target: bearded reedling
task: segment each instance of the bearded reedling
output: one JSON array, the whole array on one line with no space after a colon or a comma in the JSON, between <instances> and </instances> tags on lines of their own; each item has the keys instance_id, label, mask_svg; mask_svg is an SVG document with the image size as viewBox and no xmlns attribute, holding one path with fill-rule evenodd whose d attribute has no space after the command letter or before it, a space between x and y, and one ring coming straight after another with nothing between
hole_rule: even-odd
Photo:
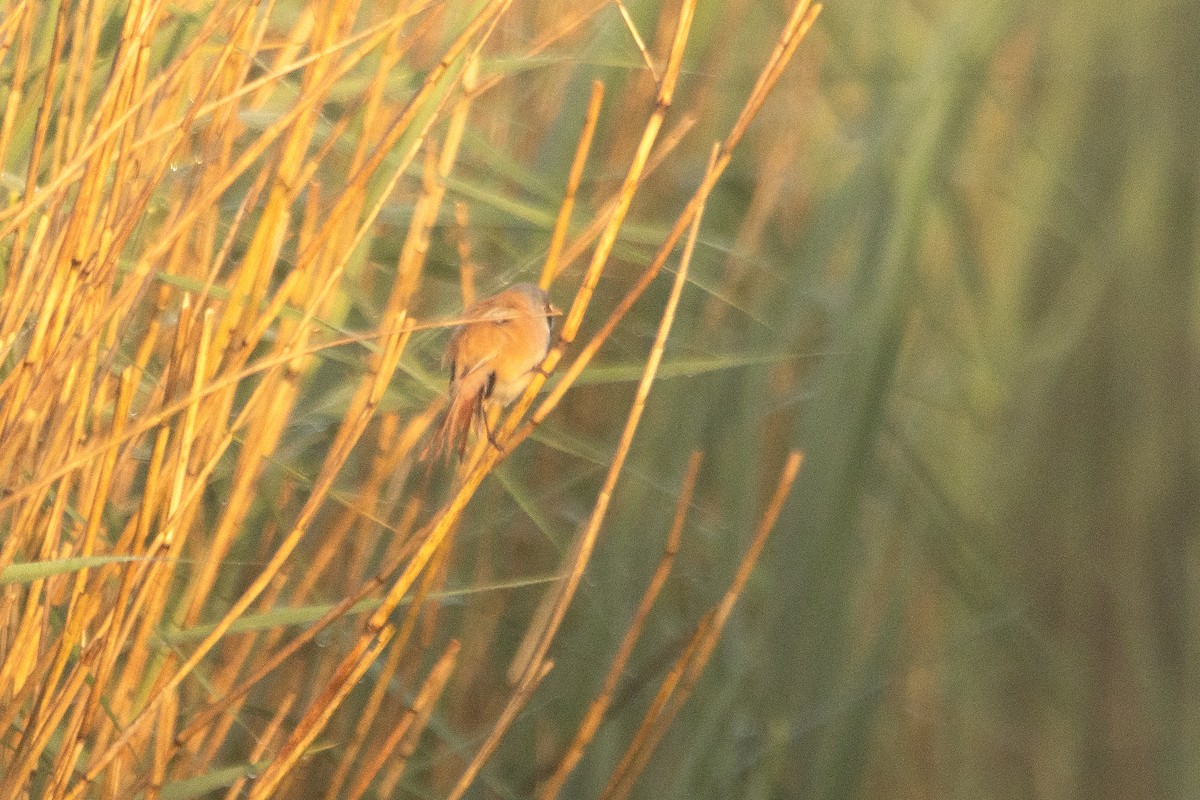
<instances>
[{"instance_id":1,"label":"bearded reedling","mask_svg":"<svg viewBox=\"0 0 1200 800\"><path fill-rule=\"evenodd\" d=\"M426 453L437 456L455 449L461 458L465 451L473 421L478 419L491 440L484 404L488 401L507 406L520 396L533 378L549 349L552 317L560 312L552 305L546 292L533 284L520 283L473 304L463 312L464 322L454 330L447 346L445 360L450 369L449 406L444 420Z\"/></svg>"}]
</instances>

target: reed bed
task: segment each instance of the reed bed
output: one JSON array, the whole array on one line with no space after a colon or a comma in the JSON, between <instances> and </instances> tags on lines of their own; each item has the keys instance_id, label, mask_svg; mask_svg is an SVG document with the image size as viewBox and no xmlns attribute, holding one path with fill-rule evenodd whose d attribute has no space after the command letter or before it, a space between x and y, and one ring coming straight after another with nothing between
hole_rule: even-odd
<instances>
[{"instance_id":1,"label":"reed bed","mask_svg":"<svg viewBox=\"0 0 1200 800\"><path fill-rule=\"evenodd\" d=\"M670 529L635 532L666 544L634 614L611 620L621 644L598 660L554 644L576 603L654 388L712 192L821 9L805 0L789 8L758 55L756 79L732 120L718 120L706 93L685 82L697 3L666 4L650 28L622 3L577 3L557 12L508 0L474 3L259 2L74 4L7 0L0 15L0 75L6 80L0 142L6 205L0 213L0 354L0 576L0 799L248 797L559 796L582 763L599 797L631 797L666 730L692 694L796 479L801 456L787 453L759 475L765 505L734 567L709 578L727 587L643 679L651 685L631 736L588 761L635 649L660 610L704 469L699 453L651 481L673 497ZM523 273L538 277L565 308L550 355L524 397L495 422L499 449L482 437L459 464L423 463L418 456L443 403L437 351L458 307ZM614 391L584 423L621 433L602 457L581 446L560 416L574 389L599 375L593 360L613 345L636 350L633 393ZM564 667L589 674L590 705L551 714L537 695L547 675ZM605 18L622 29L629 59L617 77L574 56ZM563 489L550 464L586 461L585 476L552 526L543 499ZM504 528L518 511L558 532L536 553ZM520 137L558 151L561 172L541 173ZM658 169L690 157L690 185L654 180ZM681 148L697 124L718 141ZM512 120L515 96L543 111ZM668 212L630 222L645 203ZM545 78L556 62L572 64L569 76ZM518 85L533 71L536 94Z\"/></svg>"}]
</instances>

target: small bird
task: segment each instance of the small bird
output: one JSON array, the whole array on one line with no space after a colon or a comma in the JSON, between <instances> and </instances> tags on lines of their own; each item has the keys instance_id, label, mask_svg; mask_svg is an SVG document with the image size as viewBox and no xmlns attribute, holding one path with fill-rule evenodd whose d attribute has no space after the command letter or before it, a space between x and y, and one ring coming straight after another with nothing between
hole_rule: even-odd
<instances>
[{"instance_id":1,"label":"small bird","mask_svg":"<svg viewBox=\"0 0 1200 800\"><path fill-rule=\"evenodd\" d=\"M552 317L561 312L552 305L546 292L534 284L520 283L473 304L463 312L464 322L455 329L448 343L445 359L450 369L449 406L444 420L427 452L436 456L455 448L461 458L465 451L472 422L478 418L491 438L484 408L484 401L492 401L507 406L520 396L533 378L549 349Z\"/></svg>"}]
</instances>

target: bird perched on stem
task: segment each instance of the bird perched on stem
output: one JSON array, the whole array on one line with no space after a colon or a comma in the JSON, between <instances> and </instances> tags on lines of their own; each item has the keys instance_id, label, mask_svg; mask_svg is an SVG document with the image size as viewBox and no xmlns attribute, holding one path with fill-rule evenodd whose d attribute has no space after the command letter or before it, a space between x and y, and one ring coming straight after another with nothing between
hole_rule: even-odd
<instances>
[{"instance_id":1,"label":"bird perched on stem","mask_svg":"<svg viewBox=\"0 0 1200 800\"><path fill-rule=\"evenodd\" d=\"M552 317L560 312L552 305L546 292L534 284L520 283L474 303L463 312L464 321L452 332L444 358L450 369L449 405L445 418L425 454L437 456L455 449L460 457L464 454L473 420L479 420L492 443L496 444L487 425L484 401L498 402L502 406L507 406L521 395L532 379L549 350Z\"/></svg>"}]
</instances>

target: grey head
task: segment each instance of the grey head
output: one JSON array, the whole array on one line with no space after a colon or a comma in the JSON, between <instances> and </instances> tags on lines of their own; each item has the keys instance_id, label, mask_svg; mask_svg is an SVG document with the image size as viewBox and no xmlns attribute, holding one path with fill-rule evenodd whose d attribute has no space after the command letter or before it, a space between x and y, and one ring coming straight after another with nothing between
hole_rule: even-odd
<instances>
[{"instance_id":1,"label":"grey head","mask_svg":"<svg viewBox=\"0 0 1200 800\"><path fill-rule=\"evenodd\" d=\"M553 328L553 317L561 313L552 303L547 293L535 284L527 283L518 283L509 287L508 291L515 291L523 295L536 307L543 309L546 315L548 327Z\"/></svg>"}]
</instances>

